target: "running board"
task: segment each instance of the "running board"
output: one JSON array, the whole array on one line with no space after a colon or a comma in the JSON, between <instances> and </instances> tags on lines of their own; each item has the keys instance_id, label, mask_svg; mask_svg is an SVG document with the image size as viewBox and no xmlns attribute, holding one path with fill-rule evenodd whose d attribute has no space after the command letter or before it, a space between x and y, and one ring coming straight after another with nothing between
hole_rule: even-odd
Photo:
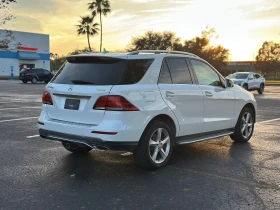
<instances>
[{"instance_id":1,"label":"running board","mask_svg":"<svg viewBox=\"0 0 280 210\"><path fill-rule=\"evenodd\" d=\"M203 133L199 134L190 135L178 137L176 139L176 144L180 145L184 144L188 144L203 141L213 139L221 137L230 135L234 133L234 128L232 129L228 129L219 131Z\"/></svg>"}]
</instances>

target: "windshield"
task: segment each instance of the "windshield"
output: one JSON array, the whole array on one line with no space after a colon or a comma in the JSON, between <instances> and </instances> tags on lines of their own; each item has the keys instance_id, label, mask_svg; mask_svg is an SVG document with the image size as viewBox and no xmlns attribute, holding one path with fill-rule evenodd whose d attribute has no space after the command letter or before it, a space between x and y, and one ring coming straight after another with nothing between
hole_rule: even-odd
<instances>
[{"instance_id":1,"label":"windshield","mask_svg":"<svg viewBox=\"0 0 280 210\"><path fill-rule=\"evenodd\" d=\"M247 73L237 73L230 75L229 78L232 79L247 79L247 78L249 74Z\"/></svg>"}]
</instances>

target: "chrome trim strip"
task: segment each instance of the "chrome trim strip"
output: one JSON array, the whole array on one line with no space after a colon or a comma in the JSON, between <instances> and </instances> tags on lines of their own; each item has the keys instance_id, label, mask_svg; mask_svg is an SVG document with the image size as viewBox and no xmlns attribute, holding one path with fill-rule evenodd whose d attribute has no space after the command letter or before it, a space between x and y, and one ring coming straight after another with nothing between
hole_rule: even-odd
<instances>
[{"instance_id":1,"label":"chrome trim strip","mask_svg":"<svg viewBox=\"0 0 280 210\"><path fill-rule=\"evenodd\" d=\"M74 95L70 94L67 94L53 93L53 95L58 96L66 97L73 98L80 98L80 99L84 98L88 99L92 97L90 96L77 95L73 94Z\"/></svg>"},{"instance_id":2,"label":"chrome trim strip","mask_svg":"<svg viewBox=\"0 0 280 210\"><path fill-rule=\"evenodd\" d=\"M227 133L221 134L213 136L201 138L196 139L198 140L186 141L182 141L177 144L181 145L184 144L188 144L198 142L212 139L221 137L233 134L235 132L229 132Z\"/></svg>"}]
</instances>

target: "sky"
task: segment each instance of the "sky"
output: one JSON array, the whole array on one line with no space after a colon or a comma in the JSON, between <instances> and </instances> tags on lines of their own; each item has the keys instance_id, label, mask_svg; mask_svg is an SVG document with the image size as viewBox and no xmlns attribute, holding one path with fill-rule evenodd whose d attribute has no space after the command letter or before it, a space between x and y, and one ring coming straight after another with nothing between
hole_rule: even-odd
<instances>
[{"instance_id":1,"label":"sky","mask_svg":"<svg viewBox=\"0 0 280 210\"><path fill-rule=\"evenodd\" d=\"M110 0L112 11L108 16L103 18L103 46L109 51L124 49L130 42L132 37L143 35L147 30L162 31L173 31L183 41L200 35L201 31L208 26L214 27L219 37L213 44L220 44L231 51L230 60L238 61L253 60L264 41L271 41L280 42L280 0ZM87 41L86 36L78 36L76 32L76 26L81 16L91 14L87 9L87 4L91 0L16 0L19 2L11 7L12 12L17 16L16 20L10 25L11 29L15 30L38 33L49 34L51 52L61 55L65 55L78 48L81 49L87 46ZM99 37L98 35L91 38L91 44L93 48L99 50ZM98 18L94 21L99 22Z\"/></svg>"}]
</instances>

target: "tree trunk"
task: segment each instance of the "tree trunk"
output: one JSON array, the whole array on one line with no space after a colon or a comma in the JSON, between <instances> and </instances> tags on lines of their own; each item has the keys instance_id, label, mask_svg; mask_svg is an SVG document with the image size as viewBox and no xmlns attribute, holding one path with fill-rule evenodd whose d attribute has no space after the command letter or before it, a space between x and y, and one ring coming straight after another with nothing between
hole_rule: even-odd
<instances>
[{"instance_id":1,"label":"tree trunk","mask_svg":"<svg viewBox=\"0 0 280 210\"><path fill-rule=\"evenodd\" d=\"M102 50L102 12L100 12L100 24L101 30L100 43L100 53Z\"/></svg>"},{"instance_id":2,"label":"tree trunk","mask_svg":"<svg viewBox=\"0 0 280 210\"><path fill-rule=\"evenodd\" d=\"M87 34L88 44L90 52L92 51L90 44L89 35L89 31L87 31Z\"/></svg>"}]
</instances>

